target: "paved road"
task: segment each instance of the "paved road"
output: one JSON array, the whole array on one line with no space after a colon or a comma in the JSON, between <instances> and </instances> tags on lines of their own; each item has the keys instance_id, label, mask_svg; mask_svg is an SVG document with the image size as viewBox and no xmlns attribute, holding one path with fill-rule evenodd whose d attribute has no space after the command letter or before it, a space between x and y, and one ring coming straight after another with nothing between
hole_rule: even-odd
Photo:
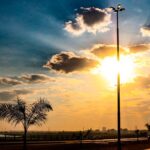
<instances>
[{"instance_id":1,"label":"paved road","mask_svg":"<svg viewBox=\"0 0 150 150\"><path fill-rule=\"evenodd\" d=\"M82 142L85 144L81 145L80 144L81 141L78 140L59 141L32 141L28 142L28 150L42 150L40 149L49 150L49 149L56 150L81 150L81 148L82 146L88 150L100 149L101 150L116 150L116 145L117 139L104 139L100 140L83 140ZM139 138L139 142L135 142L138 140L135 138L124 138L123 140L122 138L123 146L123 150L150 150L150 145L147 139L148 138ZM0 150L21 150L23 145L23 142L19 141L21 142L5 142L1 143L0 141Z\"/></svg>"},{"instance_id":2,"label":"paved road","mask_svg":"<svg viewBox=\"0 0 150 150\"><path fill-rule=\"evenodd\" d=\"M117 142L117 139L101 139L97 140L84 140L80 141L78 140L74 140L58 141L29 141L28 144L34 144L32 145L37 144L35 145L39 144L42 145L53 144L51 145L56 144L67 144L82 143L80 142L85 143L95 143L102 144L113 143ZM137 141L137 139L138 138L124 138L120 140L123 142L132 142ZM20 144L23 142L0 142L0 144L5 145L6 143L9 144L16 144L16 143ZM145 141L148 139L146 138L139 138L138 140L140 141Z\"/></svg>"}]
</instances>

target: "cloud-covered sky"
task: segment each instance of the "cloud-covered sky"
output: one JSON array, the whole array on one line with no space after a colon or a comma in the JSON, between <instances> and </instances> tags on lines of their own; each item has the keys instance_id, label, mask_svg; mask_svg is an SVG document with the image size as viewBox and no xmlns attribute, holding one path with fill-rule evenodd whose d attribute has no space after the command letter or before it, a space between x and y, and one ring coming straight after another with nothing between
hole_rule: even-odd
<instances>
[{"instance_id":1,"label":"cloud-covered sky","mask_svg":"<svg viewBox=\"0 0 150 150\"><path fill-rule=\"evenodd\" d=\"M127 10L119 14L120 22L120 49L121 55L129 57L134 62L134 78L121 86L122 127L127 128L134 129L135 127L144 128L144 124L150 121L149 95L150 81L150 14L149 9L150 1L148 0L94 0L57 0L53 1L45 0L44 1L38 0L2 0L0 7L0 102L13 102L17 96L25 99L29 104L40 97L46 97L53 104L54 111L49 114L49 119L42 129L47 130L47 129L56 130L80 130L83 128L101 128L105 126L109 128L116 128L116 87L111 87L105 76L101 73L105 60L116 57L116 22L115 14L108 7L115 6L120 2ZM11 129L11 126L6 123L2 122L0 130ZM109 65L105 68L110 71L108 74L109 77L113 76L112 69ZM38 128L32 127L33 130ZM96 69L96 75L94 69Z\"/></svg>"},{"instance_id":2,"label":"cloud-covered sky","mask_svg":"<svg viewBox=\"0 0 150 150\"><path fill-rule=\"evenodd\" d=\"M101 9L93 7L87 8L81 7L78 11L77 13L74 21L70 21L66 22L65 27L66 30L74 35L78 36L85 32L89 32L93 33L100 32L105 32L109 30L109 28L107 27L111 22L111 15L109 11L111 9L105 8L107 9Z\"/></svg>"},{"instance_id":3,"label":"cloud-covered sky","mask_svg":"<svg viewBox=\"0 0 150 150\"><path fill-rule=\"evenodd\" d=\"M147 35L149 38L150 34L150 24L148 25L146 25L141 27L141 31L142 35L146 37Z\"/></svg>"}]
</instances>

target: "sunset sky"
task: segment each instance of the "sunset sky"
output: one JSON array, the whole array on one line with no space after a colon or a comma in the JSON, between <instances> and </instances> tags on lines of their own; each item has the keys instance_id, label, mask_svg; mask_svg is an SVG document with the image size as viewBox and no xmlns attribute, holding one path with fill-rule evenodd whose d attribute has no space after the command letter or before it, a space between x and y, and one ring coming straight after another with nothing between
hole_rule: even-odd
<instances>
[{"instance_id":1,"label":"sunset sky","mask_svg":"<svg viewBox=\"0 0 150 150\"><path fill-rule=\"evenodd\" d=\"M41 97L49 100L53 107L54 111L49 113L47 123L41 127L32 127L31 130L79 130L91 128L96 129L100 129L104 126L108 128L116 128L117 121L116 78L117 73L116 48L116 21L115 14L110 8L110 6L116 6L119 2L127 10L120 13L120 44L121 60L119 65L121 77L121 123L122 128L135 129L136 127L140 129L144 128L145 123L150 122L150 10L150 0L57 0L53 1L49 0L1 0L0 5L0 103L12 103L18 96L30 104ZM8 124L4 121L0 121L0 130L17 130L22 128L20 126L16 127Z\"/></svg>"}]
</instances>

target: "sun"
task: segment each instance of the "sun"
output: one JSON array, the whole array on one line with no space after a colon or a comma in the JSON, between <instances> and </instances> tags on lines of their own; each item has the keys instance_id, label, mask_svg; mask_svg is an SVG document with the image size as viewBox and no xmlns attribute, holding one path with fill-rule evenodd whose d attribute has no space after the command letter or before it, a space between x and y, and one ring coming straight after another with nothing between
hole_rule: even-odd
<instances>
[{"instance_id":1,"label":"sun","mask_svg":"<svg viewBox=\"0 0 150 150\"><path fill-rule=\"evenodd\" d=\"M134 58L130 56L127 56L121 55L119 64L116 58L117 57L108 57L102 60L99 66L91 71L93 72L91 73L97 74L101 74L103 76L109 81L110 85L115 86L117 82L117 76L118 70L120 73L120 80L121 84L128 83L128 82L132 82L133 80L136 76L135 70L136 66L134 62Z\"/></svg>"}]
</instances>

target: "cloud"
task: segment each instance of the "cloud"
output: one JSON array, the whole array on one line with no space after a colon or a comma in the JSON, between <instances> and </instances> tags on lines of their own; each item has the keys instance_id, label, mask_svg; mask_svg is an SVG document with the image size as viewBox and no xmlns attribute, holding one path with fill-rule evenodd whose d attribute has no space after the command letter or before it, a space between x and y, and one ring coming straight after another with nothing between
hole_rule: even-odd
<instances>
[{"instance_id":1,"label":"cloud","mask_svg":"<svg viewBox=\"0 0 150 150\"><path fill-rule=\"evenodd\" d=\"M14 99L18 96L25 95L31 93L30 91L26 90L14 90L12 91L1 91L0 94L0 101L10 101Z\"/></svg>"},{"instance_id":2,"label":"cloud","mask_svg":"<svg viewBox=\"0 0 150 150\"><path fill-rule=\"evenodd\" d=\"M85 8L81 7L78 13L77 13L74 21L70 21L66 22L65 26L65 30L77 36L80 35L85 32L89 32L93 33L100 32L105 32L109 30L108 26L111 22L111 15L109 9L101 9L93 7L87 8Z\"/></svg>"},{"instance_id":3,"label":"cloud","mask_svg":"<svg viewBox=\"0 0 150 150\"><path fill-rule=\"evenodd\" d=\"M113 56L117 54L117 50L116 52L117 49L115 45L111 45L97 44L98 45L94 45L90 51L90 52L99 57L102 58ZM120 50L122 54L123 54L127 53L127 49L122 47L120 47Z\"/></svg>"},{"instance_id":4,"label":"cloud","mask_svg":"<svg viewBox=\"0 0 150 150\"><path fill-rule=\"evenodd\" d=\"M23 84L28 84L37 83L46 82L53 81L55 80L50 77L46 75L42 74L26 74L21 76L15 77L0 77L0 86L2 87L13 86Z\"/></svg>"},{"instance_id":5,"label":"cloud","mask_svg":"<svg viewBox=\"0 0 150 150\"><path fill-rule=\"evenodd\" d=\"M141 76L136 78L135 80L135 84L138 84L138 87L145 88L145 89L149 89L150 87L150 75L146 77ZM136 85L136 87L137 87L137 86Z\"/></svg>"},{"instance_id":6,"label":"cloud","mask_svg":"<svg viewBox=\"0 0 150 150\"><path fill-rule=\"evenodd\" d=\"M15 85L22 84L22 81L19 81L19 80L7 77L0 77L0 85Z\"/></svg>"},{"instance_id":7,"label":"cloud","mask_svg":"<svg viewBox=\"0 0 150 150\"><path fill-rule=\"evenodd\" d=\"M60 53L55 55L50 58L50 60L42 67L48 68L53 70L58 71L65 73L67 73L77 71L87 71L91 69L92 68L96 67L99 63L98 61L84 57L78 56L72 52L62 52Z\"/></svg>"},{"instance_id":8,"label":"cloud","mask_svg":"<svg viewBox=\"0 0 150 150\"><path fill-rule=\"evenodd\" d=\"M142 27L141 27L140 31L142 34L142 36L146 37L150 37L150 24Z\"/></svg>"},{"instance_id":9,"label":"cloud","mask_svg":"<svg viewBox=\"0 0 150 150\"><path fill-rule=\"evenodd\" d=\"M127 90L125 91L129 90L130 92L134 91L134 93L137 89L137 91L142 90L143 90L144 93L144 90L148 92L150 92L148 90L150 87L150 75L146 76L137 76L134 80L133 82L124 84L123 86L122 84L122 88L127 88L123 90Z\"/></svg>"},{"instance_id":10,"label":"cloud","mask_svg":"<svg viewBox=\"0 0 150 150\"><path fill-rule=\"evenodd\" d=\"M131 53L145 52L146 51L150 50L150 44L141 44L137 45L134 45L129 47Z\"/></svg>"},{"instance_id":11,"label":"cloud","mask_svg":"<svg viewBox=\"0 0 150 150\"><path fill-rule=\"evenodd\" d=\"M25 74L27 75L23 75L19 78L23 81L29 83L37 83L41 82L54 81L52 78L46 75L42 74Z\"/></svg>"},{"instance_id":12,"label":"cloud","mask_svg":"<svg viewBox=\"0 0 150 150\"><path fill-rule=\"evenodd\" d=\"M91 53L98 57L104 59L102 58L114 56L117 54L117 49L116 45L111 45L101 44L97 44L95 45L89 50L90 52ZM139 45L134 45L126 47L124 47L120 46L120 54L127 55L135 53L139 53L144 52L150 50L150 44L137 44Z\"/></svg>"}]
</instances>

